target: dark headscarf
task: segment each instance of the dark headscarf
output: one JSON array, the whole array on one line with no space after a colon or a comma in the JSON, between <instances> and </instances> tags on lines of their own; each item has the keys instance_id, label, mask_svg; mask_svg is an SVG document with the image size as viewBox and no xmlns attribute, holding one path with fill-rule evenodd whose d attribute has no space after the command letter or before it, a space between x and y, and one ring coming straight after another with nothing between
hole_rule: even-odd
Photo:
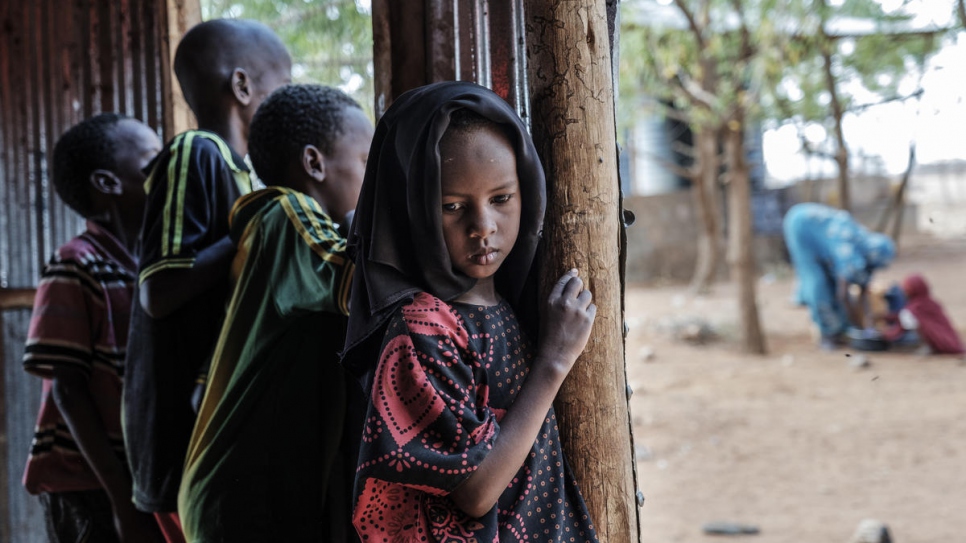
<instances>
[{"instance_id":1,"label":"dark headscarf","mask_svg":"<svg viewBox=\"0 0 966 543\"><path fill-rule=\"evenodd\" d=\"M452 111L464 108L499 124L510 137L515 153L522 201L521 224L517 242L495 277L497 290L515 309L528 332L534 333L536 311L533 266L542 229L546 196L545 175L526 127L513 109L500 97L485 87L465 82L441 82L413 89L398 97L380 120L375 131L360 197L348 238L350 253L356 264L350 299L350 316L343 362L359 377L375 366L377 353L369 343L380 342L388 318L418 292L427 292L445 301L453 300L474 286L475 280L454 269L449 257L442 231L439 141L447 129Z\"/></svg>"}]
</instances>

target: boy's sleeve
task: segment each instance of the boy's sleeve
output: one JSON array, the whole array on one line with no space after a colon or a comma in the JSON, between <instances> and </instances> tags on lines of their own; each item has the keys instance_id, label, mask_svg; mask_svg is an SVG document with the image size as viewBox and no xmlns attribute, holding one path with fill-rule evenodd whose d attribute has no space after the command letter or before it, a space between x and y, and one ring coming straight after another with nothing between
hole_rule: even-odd
<instances>
[{"instance_id":1,"label":"boy's sleeve","mask_svg":"<svg viewBox=\"0 0 966 543\"><path fill-rule=\"evenodd\" d=\"M281 211L268 218L262 230L261 257L271 254L274 267L270 284L279 313L284 315L301 311L323 311L348 315L348 300L354 265L346 253L346 242L337 231L330 219L321 209L315 201L302 194L294 193L279 199Z\"/></svg>"},{"instance_id":2,"label":"boy's sleeve","mask_svg":"<svg viewBox=\"0 0 966 543\"><path fill-rule=\"evenodd\" d=\"M89 376L92 369L95 319L92 313L95 304L106 304L103 293L85 268L71 260L61 261L53 260L45 267L35 298L23 360L24 368L27 372L45 378L51 378L55 366L78 368Z\"/></svg>"},{"instance_id":3,"label":"boy's sleeve","mask_svg":"<svg viewBox=\"0 0 966 543\"><path fill-rule=\"evenodd\" d=\"M231 163L227 164L218 145L208 138L188 131L174 139L170 145L166 159L158 161L146 183L147 197L141 242L140 283L160 270L171 268L191 268L198 253L215 242L209 234L217 218L214 212L218 205L229 208L232 202L219 203L214 200L236 191L229 186L237 184L232 175Z\"/></svg>"}]
</instances>

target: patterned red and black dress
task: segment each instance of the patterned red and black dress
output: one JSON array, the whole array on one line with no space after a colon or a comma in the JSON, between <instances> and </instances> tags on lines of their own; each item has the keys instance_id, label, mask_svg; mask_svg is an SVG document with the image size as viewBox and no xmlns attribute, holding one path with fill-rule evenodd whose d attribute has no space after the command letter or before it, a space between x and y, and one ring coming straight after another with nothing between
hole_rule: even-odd
<instances>
[{"instance_id":1,"label":"patterned red and black dress","mask_svg":"<svg viewBox=\"0 0 966 543\"><path fill-rule=\"evenodd\" d=\"M598 541L585 504L562 454L554 413L551 408L527 459L491 511L479 518L468 517L447 496L475 471L491 449L500 431L500 421L522 388L535 352L507 302L488 307L456 303L449 304L422 292L390 320L374 378L357 474L353 522L363 542L510 542L514 541L589 542Z\"/></svg>"}]
</instances>

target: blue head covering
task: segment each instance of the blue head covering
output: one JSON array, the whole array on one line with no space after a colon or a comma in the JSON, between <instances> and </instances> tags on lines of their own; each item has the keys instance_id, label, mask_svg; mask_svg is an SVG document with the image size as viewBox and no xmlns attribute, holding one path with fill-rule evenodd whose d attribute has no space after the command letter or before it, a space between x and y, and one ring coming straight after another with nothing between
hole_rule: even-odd
<instances>
[{"instance_id":1,"label":"blue head covering","mask_svg":"<svg viewBox=\"0 0 966 543\"><path fill-rule=\"evenodd\" d=\"M887 266L894 260L896 252L894 243L891 238L883 234L875 232L869 232L860 243L860 248L869 266L876 268L883 268Z\"/></svg>"}]
</instances>

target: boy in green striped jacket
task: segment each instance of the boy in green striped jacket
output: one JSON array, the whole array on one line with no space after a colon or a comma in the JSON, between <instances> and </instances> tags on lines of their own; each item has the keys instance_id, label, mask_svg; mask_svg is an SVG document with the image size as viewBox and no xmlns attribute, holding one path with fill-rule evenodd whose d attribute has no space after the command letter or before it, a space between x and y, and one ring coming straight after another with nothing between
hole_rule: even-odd
<instances>
[{"instance_id":1,"label":"boy in green striped jacket","mask_svg":"<svg viewBox=\"0 0 966 543\"><path fill-rule=\"evenodd\" d=\"M257 107L273 90L290 81L291 59L282 41L265 25L246 20L211 20L191 28L179 44L173 65L185 97L198 122L199 129L185 132L171 140L149 167L150 174L145 184L147 198L140 236L138 281L128 346L129 355L123 395L124 434L133 476L133 499L138 509L156 514L169 542L184 541L177 516L177 493L195 413L191 401L196 382L210 359L223 319L229 292L229 268L236 251L229 238L228 216L235 201L252 190L252 182L245 162L249 125Z\"/></svg>"},{"instance_id":2,"label":"boy in green striped jacket","mask_svg":"<svg viewBox=\"0 0 966 543\"><path fill-rule=\"evenodd\" d=\"M179 512L189 542L339 541L356 540L349 523L349 502L358 436L343 437L348 402L362 397L357 385L343 373L337 356L343 345L353 264L346 255L346 242L337 225L346 227L358 199L373 131L372 124L357 103L339 90L317 85L290 85L277 90L263 103L252 122L249 151L257 174L269 187L240 198L231 215L231 237L238 249L233 274L235 287L215 352L205 394L191 441L179 498Z\"/></svg>"}]
</instances>

